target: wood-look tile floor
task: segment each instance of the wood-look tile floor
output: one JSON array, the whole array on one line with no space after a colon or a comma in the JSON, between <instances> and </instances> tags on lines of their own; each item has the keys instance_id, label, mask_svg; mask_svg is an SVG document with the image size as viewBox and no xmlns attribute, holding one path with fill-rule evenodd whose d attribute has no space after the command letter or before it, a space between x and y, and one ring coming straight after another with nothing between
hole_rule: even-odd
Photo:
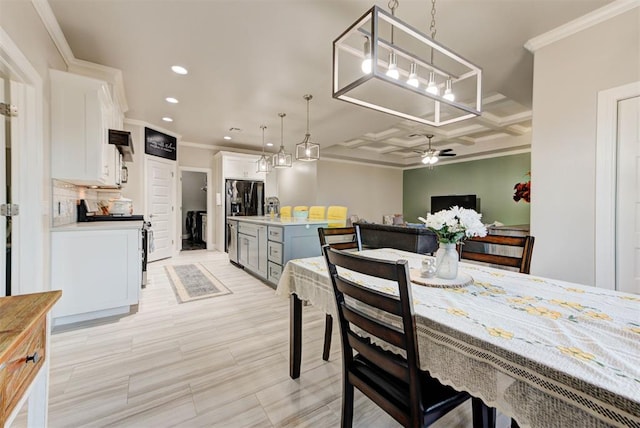
<instances>
[{"instance_id":1,"label":"wood-look tile floor","mask_svg":"<svg viewBox=\"0 0 640 428\"><path fill-rule=\"evenodd\" d=\"M138 313L56 329L51 338L51 357L49 421L51 427L339 427L341 406L341 366L338 335L334 336L330 362L321 360L325 316L310 305L303 309L303 359L300 379L292 380L288 374L289 301L259 280L229 263L227 253L203 251L185 252L174 258L149 264L147 287L142 290ZM164 268L168 264L184 264L200 262L231 290L231 294L178 305ZM397 423L356 390L354 427L398 427ZM472 427L470 404L465 404L436 423L434 427ZM16 427L27 426L24 409L12 425Z\"/></svg>"}]
</instances>

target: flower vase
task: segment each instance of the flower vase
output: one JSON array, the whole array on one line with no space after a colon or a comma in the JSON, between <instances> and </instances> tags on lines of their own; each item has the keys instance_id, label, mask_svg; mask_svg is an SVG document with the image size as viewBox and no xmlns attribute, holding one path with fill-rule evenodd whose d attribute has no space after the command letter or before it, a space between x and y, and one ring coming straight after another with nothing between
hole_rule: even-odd
<instances>
[{"instance_id":1,"label":"flower vase","mask_svg":"<svg viewBox=\"0 0 640 428\"><path fill-rule=\"evenodd\" d=\"M458 263L459 261L458 254L455 243L445 243L439 242L439 248L436 254L436 277L443 279L456 279L458 272Z\"/></svg>"}]
</instances>

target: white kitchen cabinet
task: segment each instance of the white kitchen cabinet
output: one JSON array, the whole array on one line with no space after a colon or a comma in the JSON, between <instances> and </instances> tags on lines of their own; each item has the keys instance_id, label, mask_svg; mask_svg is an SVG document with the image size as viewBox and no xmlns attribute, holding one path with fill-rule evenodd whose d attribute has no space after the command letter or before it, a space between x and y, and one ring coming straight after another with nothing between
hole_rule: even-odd
<instances>
[{"instance_id":1,"label":"white kitchen cabinet","mask_svg":"<svg viewBox=\"0 0 640 428\"><path fill-rule=\"evenodd\" d=\"M130 312L130 306L138 303L142 272L141 241L141 227L130 225L124 226L120 229L113 225L108 226L108 230L88 229L80 225L73 229L58 231L54 230L52 234L51 255L51 267L52 289L60 289L63 293L61 298L52 311L54 325L59 325Z\"/></svg>"},{"instance_id":2,"label":"white kitchen cabinet","mask_svg":"<svg viewBox=\"0 0 640 428\"><path fill-rule=\"evenodd\" d=\"M244 157L238 157L226 156L223 158L224 178L227 179L236 179L265 180L265 173L261 172L257 172L256 163L258 156Z\"/></svg>"},{"instance_id":3,"label":"white kitchen cabinet","mask_svg":"<svg viewBox=\"0 0 640 428\"><path fill-rule=\"evenodd\" d=\"M121 122L119 109L113 104L107 83L96 79L56 70L50 70L51 82L52 177L75 184L112 186L116 185L119 174L117 167L118 152L115 146L108 143L108 129Z\"/></svg>"},{"instance_id":4,"label":"white kitchen cabinet","mask_svg":"<svg viewBox=\"0 0 640 428\"><path fill-rule=\"evenodd\" d=\"M248 270L265 279L267 278L267 225L261 225L249 224L241 221L238 226L238 263Z\"/></svg>"}]
</instances>

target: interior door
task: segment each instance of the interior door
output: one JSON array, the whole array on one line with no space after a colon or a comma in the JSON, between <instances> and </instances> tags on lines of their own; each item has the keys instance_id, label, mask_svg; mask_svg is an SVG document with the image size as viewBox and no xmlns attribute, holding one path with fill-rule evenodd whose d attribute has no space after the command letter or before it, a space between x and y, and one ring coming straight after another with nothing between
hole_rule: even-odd
<instances>
[{"instance_id":1,"label":"interior door","mask_svg":"<svg viewBox=\"0 0 640 428\"><path fill-rule=\"evenodd\" d=\"M640 170L638 166L640 162L640 96L618 101L618 155L616 227L616 290L640 294Z\"/></svg>"},{"instance_id":2,"label":"interior door","mask_svg":"<svg viewBox=\"0 0 640 428\"><path fill-rule=\"evenodd\" d=\"M148 156L146 156L146 205L147 209L146 218L151 222L151 226L149 238L148 261L151 262L173 256L175 241L173 212L174 206L175 172L176 167L174 161L166 161Z\"/></svg>"},{"instance_id":3,"label":"interior door","mask_svg":"<svg viewBox=\"0 0 640 428\"><path fill-rule=\"evenodd\" d=\"M7 153L10 153L10 143L9 139L10 129L10 116L2 114L0 117L0 204L7 204L7 169L6 167ZM0 276L3 280L3 285L0 289L0 296L11 295L11 283L10 270L6 269L8 259L10 262L10 256L11 246L7 239L11 235L6 233L10 226L10 217L0 216L0 242L4 248L7 256L0 255ZM0 103L10 104L9 93L10 95L10 82L3 73L0 67ZM8 156L9 161L11 156Z\"/></svg>"}]
</instances>

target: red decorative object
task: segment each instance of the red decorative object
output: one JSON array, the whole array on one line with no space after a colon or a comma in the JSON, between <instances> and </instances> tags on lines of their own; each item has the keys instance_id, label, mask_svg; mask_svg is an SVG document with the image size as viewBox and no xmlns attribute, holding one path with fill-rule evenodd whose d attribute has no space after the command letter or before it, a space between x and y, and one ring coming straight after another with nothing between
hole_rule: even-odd
<instances>
[{"instance_id":1,"label":"red decorative object","mask_svg":"<svg viewBox=\"0 0 640 428\"><path fill-rule=\"evenodd\" d=\"M514 191L513 200L518 203L521 199L530 204L531 181L531 180L530 181L515 184L514 187L515 193ZM526 174L530 177L530 172Z\"/></svg>"}]
</instances>

